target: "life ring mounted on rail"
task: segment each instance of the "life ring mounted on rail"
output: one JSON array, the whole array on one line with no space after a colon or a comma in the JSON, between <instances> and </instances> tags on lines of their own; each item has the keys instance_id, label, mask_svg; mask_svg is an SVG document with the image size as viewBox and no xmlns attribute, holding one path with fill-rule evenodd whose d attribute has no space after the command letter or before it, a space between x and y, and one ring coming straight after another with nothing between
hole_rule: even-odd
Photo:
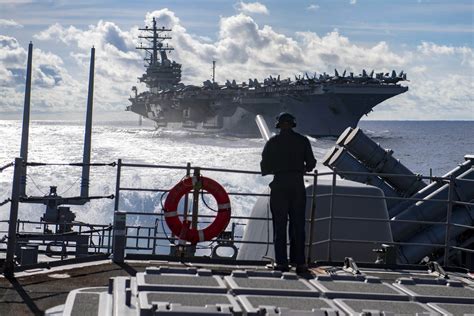
<instances>
[{"instance_id":1,"label":"life ring mounted on rail","mask_svg":"<svg viewBox=\"0 0 474 316\"><path fill-rule=\"evenodd\" d=\"M202 176L198 177L186 177L173 187L169 192L164 205L164 214L166 223L172 232L181 239L188 241L194 244L204 241L208 241L217 236L225 229L230 221L231 215L231 208L229 196L223 187L218 183L212 179ZM204 229L199 230L189 227L190 223L189 221L182 222L178 216L178 205L181 198L192 190L202 189L212 194L216 201L218 206L218 210L217 215L212 223Z\"/></svg>"}]
</instances>

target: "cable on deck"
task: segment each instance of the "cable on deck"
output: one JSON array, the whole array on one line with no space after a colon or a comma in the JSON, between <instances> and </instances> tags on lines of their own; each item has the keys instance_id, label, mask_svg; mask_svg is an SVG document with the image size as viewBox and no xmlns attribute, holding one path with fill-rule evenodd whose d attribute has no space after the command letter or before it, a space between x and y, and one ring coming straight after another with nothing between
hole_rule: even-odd
<instances>
[{"instance_id":1,"label":"cable on deck","mask_svg":"<svg viewBox=\"0 0 474 316\"><path fill-rule=\"evenodd\" d=\"M0 172L1 172L6 169L14 165L14 163L12 162L10 163L5 165L1 167L0 168Z\"/></svg>"}]
</instances>

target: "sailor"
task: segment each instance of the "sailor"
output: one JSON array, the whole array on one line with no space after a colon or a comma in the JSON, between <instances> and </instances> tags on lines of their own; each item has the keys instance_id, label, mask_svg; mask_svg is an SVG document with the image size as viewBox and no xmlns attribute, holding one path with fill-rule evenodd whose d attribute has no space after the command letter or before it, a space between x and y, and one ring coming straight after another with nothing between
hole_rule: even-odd
<instances>
[{"instance_id":1,"label":"sailor","mask_svg":"<svg viewBox=\"0 0 474 316\"><path fill-rule=\"evenodd\" d=\"M270 205L273 221L273 235L275 254L275 264L272 268L284 272L289 271L289 262L296 267L296 273L303 273L307 271L305 263L305 223L306 193L303 176L304 172L310 172L315 168L316 162L308 138L292 130L296 125L296 118L286 111L277 116L276 128L280 128L280 133L270 138L266 144L262 153L261 170L263 176L273 174L274 178L270 185L271 190L270 199ZM287 249L287 230L288 216L289 218L290 260L288 262Z\"/></svg>"}]
</instances>

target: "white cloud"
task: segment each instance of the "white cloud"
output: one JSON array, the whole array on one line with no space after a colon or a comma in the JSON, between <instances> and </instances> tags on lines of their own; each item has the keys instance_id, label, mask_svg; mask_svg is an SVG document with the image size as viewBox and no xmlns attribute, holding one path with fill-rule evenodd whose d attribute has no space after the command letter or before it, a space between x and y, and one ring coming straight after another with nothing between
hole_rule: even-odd
<instances>
[{"instance_id":1,"label":"white cloud","mask_svg":"<svg viewBox=\"0 0 474 316\"><path fill-rule=\"evenodd\" d=\"M417 50L422 54L426 56L435 57L439 57L445 55L451 56L454 55L458 55L462 57L462 65L469 65L470 67L474 67L474 52L472 48L466 46L454 47L455 46L438 45L434 43L428 42L422 42L422 45L417 46Z\"/></svg>"},{"instance_id":2,"label":"white cloud","mask_svg":"<svg viewBox=\"0 0 474 316\"><path fill-rule=\"evenodd\" d=\"M320 7L319 5L315 4L310 4L306 9L306 10L311 11L317 11Z\"/></svg>"},{"instance_id":3,"label":"white cloud","mask_svg":"<svg viewBox=\"0 0 474 316\"><path fill-rule=\"evenodd\" d=\"M0 27L10 27L21 28L24 26L11 19L0 19Z\"/></svg>"},{"instance_id":4,"label":"white cloud","mask_svg":"<svg viewBox=\"0 0 474 316\"><path fill-rule=\"evenodd\" d=\"M418 51L426 55L448 54L452 54L454 53L456 48L451 46L439 45L433 44L435 43L426 42L422 42L422 44L417 47Z\"/></svg>"},{"instance_id":5,"label":"white cloud","mask_svg":"<svg viewBox=\"0 0 474 316\"><path fill-rule=\"evenodd\" d=\"M73 79L64 66L64 62L59 56L43 50L35 48L33 51L32 87L32 102L35 106L35 111L46 112L57 111L66 108L68 104L74 105L81 93L80 80ZM21 46L15 38L7 36L0 35L0 70L2 86L0 89L0 97L2 100L2 106L1 111L6 112L17 112L21 110L24 89L26 66L27 50Z\"/></svg>"},{"instance_id":6,"label":"white cloud","mask_svg":"<svg viewBox=\"0 0 474 316\"><path fill-rule=\"evenodd\" d=\"M357 0L350 0L350 4L353 5L355 5L357 2Z\"/></svg>"},{"instance_id":7,"label":"white cloud","mask_svg":"<svg viewBox=\"0 0 474 316\"><path fill-rule=\"evenodd\" d=\"M268 15L269 13L267 7L259 2L251 2L247 3L243 2L239 2L236 6L237 9L242 12L246 14L263 14Z\"/></svg>"},{"instance_id":8,"label":"white cloud","mask_svg":"<svg viewBox=\"0 0 474 316\"><path fill-rule=\"evenodd\" d=\"M401 49L392 47L386 42L364 45L357 44L335 30L326 34L317 34L313 32L299 32L290 36L276 31L270 26L257 24L253 18L242 13L220 19L217 39L213 40L189 33L175 14L166 8L145 14L148 25L154 16L158 25L172 28L172 40L168 43L176 48L170 57L183 65L183 83L199 85L211 77L212 60L217 60L216 80L221 83L228 79L240 82L255 78L261 81L269 75L280 75L284 78L307 72L333 72L334 68L358 74L364 69L369 71L384 72L407 70L410 90L379 105L369 117L383 119L389 118L406 119L459 119L474 118L472 112L472 49L468 47L445 46L433 43L422 42L418 47ZM54 24L35 36L41 46L43 41L58 41L69 47L72 59L81 70L81 74L72 73L71 67L58 56L42 50L35 50L34 64L35 74L34 98L44 111L64 111L82 108L87 92L87 76L90 46L96 45L96 108L103 110L122 110L127 104L131 86L137 85L137 79L144 71L142 54L136 50L138 32L136 28L124 30L112 22L100 21L84 29ZM0 40L0 98L7 100L6 109L21 109L24 86L24 66L27 53L14 38L2 36ZM145 86L139 86L139 91L144 91Z\"/></svg>"},{"instance_id":9,"label":"white cloud","mask_svg":"<svg viewBox=\"0 0 474 316\"><path fill-rule=\"evenodd\" d=\"M409 72L412 73L419 74L424 73L429 69L425 66L414 66L409 69Z\"/></svg>"}]
</instances>

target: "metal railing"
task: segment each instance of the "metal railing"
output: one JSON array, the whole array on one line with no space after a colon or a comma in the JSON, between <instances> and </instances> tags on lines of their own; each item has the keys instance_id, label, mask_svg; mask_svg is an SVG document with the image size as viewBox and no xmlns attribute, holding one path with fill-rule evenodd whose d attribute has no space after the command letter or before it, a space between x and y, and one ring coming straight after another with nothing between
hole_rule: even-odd
<instances>
[{"instance_id":1,"label":"metal railing","mask_svg":"<svg viewBox=\"0 0 474 316\"><path fill-rule=\"evenodd\" d=\"M306 245L308 263L312 257L313 246L324 243L328 244L327 262L332 260L332 243L337 242L379 244L387 244L397 246L407 245L444 248L444 256L441 260L447 264L450 250L462 251L472 253L472 249L460 247L451 244L450 227L460 227L473 230L472 226L463 225L451 222L452 210L454 205L460 205L473 207L474 203L458 201L453 199L454 177L416 176L422 179L428 179L433 182L445 182L450 184L450 193L448 199L430 199L430 202L445 203L447 207L447 221L399 220L334 216L334 210L335 199L340 197L353 198L410 201L415 202L424 200L423 198L391 197L336 193L337 181L337 171L321 173L317 172L304 175L313 179L313 189L310 196L311 204L310 214L306 221L309 225L309 234ZM333 237L333 220L344 220L387 223L392 224L396 222L405 223L414 223L426 225L444 225L446 229L445 243L439 244L393 241L356 240L338 239ZM119 160L117 172L116 197L115 211L120 213L119 198L122 191L134 191L167 193L169 189L157 188L142 188L120 187L121 168L147 168L184 170L188 176L192 170L208 171L252 175L260 175L260 172L247 170L212 168L193 167L189 164L185 166L157 165L145 164L135 164L124 163ZM329 229L328 238L324 240L314 241L315 237L312 229L316 222L329 220ZM329 216L322 218L316 218L316 203L318 198L330 197ZM322 176L331 176L332 183L330 194L316 194L316 189L318 185L318 179ZM138 245L138 239L155 240L167 240L171 243L178 240L174 236L171 240L168 236L153 236L149 235L145 237L133 236L127 236L127 238L136 239ZM229 192L229 196L247 196L270 197L267 193L240 192ZM162 223L164 212L125 212L126 215L154 216L161 217ZM233 240L238 244L255 244L272 245L271 237L268 241L246 240ZM270 218L243 216L232 216L232 220L254 220L271 222ZM132 247L127 244L123 250L144 250L144 248ZM413 175L385 174L383 176L404 177L413 177ZM212 219L212 215L198 214L199 219ZM347 174L365 174L354 172L343 172ZM214 242L224 241L217 238ZM381 175L383 174L371 173L371 175ZM472 180L461 180L474 182Z\"/></svg>"},{"instance_id":2,"label":"metal railing","mask_svg":"<svg viewBox=\"0 0 474 316\"><path fill-rule=\"evenodd\" d=\"M474 253L474 250L451 243L451 227L460 227L467 230L473 230L473 226L452 223L453 206L474 207L474 203L455 200L454 191L454 178L430 177L420 177L431 181L449 183L448 199L434 199L430 202L446 204L446 221L436 221L397 220L340 216L335 215L335 203L337 198L372 199L410 201L414 203L424 199L420 198L391 197L350 194L342 194L336 192L338 178L336 170L332 172L304 174L304 176L311 179L313 188L309 197L311 203L309 216L306 220L309 230L306 244L308 264L312 261L314 246L322 244L328 244L326 257L328 262L332 260L332 244L339 242L349 243L386 244L397 246L411 245L415 246L434 247L444 250L444 256L439 259L445 266L449 265L450 251ZM151 212L123 211L120 207L120 197L124 192L167 193L170 189L162 188L146 188L121 186L123 168L156 169L168 169L181 171L188 176L194 171L218 172L229 174L238 174L252 176L260 175L260 172L254 171L233 169L193 167L189 163L185 166L124 163L118 159L118 163L106 164L94 164L117 167L114 210L114 227L107 225L88 224L76 222L71 225L74 234L83 235L89 235L88 254L92 255L101 254L112 254L115 261L119 261L126 259L128 255L135 253L143 255L167 257L174 257L159 252L170 248L179 245L179 238L171 235L165 224L163 211ZM395 222L412 223L427 225L445 225L445 243L433 244L379 240L365 240L334 238L334 220L342 220L376 222L391 224ZM271 235L267 240L243 240L239 232L243 232L243 228L249 220L265 221L269 228L272 220L269 216L265 217L238 216L233 215L230 220L238 229L237 234L231 243L242 244L266 245L267 249L273 244ZM12 230L15 236L19 234L25 235L38 233L38 229L45 232L48 223L20 220L14 220L0 222L10 226L9 237L0 241L1 244L11 242ZM329 221L327 238L315 241L316 237L313 231L314 224L323 221ZM204 256L208 255L204 250L211 251L214 244L229 242L228 239L215 238L211 241L198 246L194 248ZM126 219L130 216L143 216L154 217L153 225L127 224ZM318 178L331 176L330 193L322 194L317 194ZM317 217L317 201L322 198L329 198L328 217ZM59 253L61 259L68 255L74 254L72 250L76 245L66 240L67 234L63 234L62 242L64 246ZM264 197L269 197L269 193L241 192L228 192L229 196ZM195 214L201 224L207 224L214 216L213 214ZM47 244L46 240L33 242L40 248L40 253L47 253ZM11 199L13 205L21 201L17 191L13 190ZM121 234L116 220L118 215L125 217ZM188 216L189 201L186 193L184 204L184 216ZM407 176L397 174L391 175L383 174L392 177ZM124 241L121 245L117 242L122 236ZM365 174L354 172L343 172L347 174ZM11 253L6 260L13 260ZM262 257L262 263L267 261ZM68 164L73 166L82 164ZM10 228L12 223L15 229ZM0 231L2 234L8 231Z\"/></svg>"}]
</instances>

